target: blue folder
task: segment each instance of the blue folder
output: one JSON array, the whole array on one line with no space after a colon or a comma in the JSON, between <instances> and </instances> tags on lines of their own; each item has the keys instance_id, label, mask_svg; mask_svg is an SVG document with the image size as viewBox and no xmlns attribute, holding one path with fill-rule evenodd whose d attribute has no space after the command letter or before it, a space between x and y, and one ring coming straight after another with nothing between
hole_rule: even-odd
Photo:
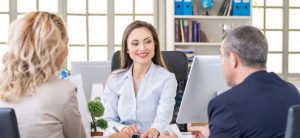
<instances>
[{"instance_id":1,"label":"blue folder","mask_svg":"<svg viewBox=\"0 0 300 138\"><path fill-rule=\"evenodd\" d=\"M175 8L174 6L175 11L175 15L183 15L183 0L174 0L175 6L174 4Z\"/></svg>"},{"instance_id":2,"label":"blue folder","mask_svg":"<svg viewBox=\"0 0 300 138\"><path fill-rule=\"evenodd\" d=\"M235 16L250 16L250 8L251 10L250 0L233 0L232 5L232 15Z\"/></svg>"},{"instance_id":3,"label":"blue folder","mask_svg":"<svg viewBox=\"0 0 300 138\"><path fill-rule=\"evenodd\" d=\"M193 6L192 0L183 0L183 15L193 15L192 10L193 9L192 4Z\"/></svg>"},{"instance_id":4,"label":"blue folder","mask_svg":"<svg viewBox=\"0 0 300 138\"><path fill-rule=\"evenodd\" d=\"M251 6L250 8L251 4L250 6L250 0L242 0L242 11L241 15L244 16L250 16L250 12Z\"/></svg>"},{"instance_id":5,"label":"blue folder","mask_svg":"<svg viewBox=\"0 0 300 138\"><path fill-rule=\"evenodd\" d=\"M241 16L242 14L242 0L232 0L232 16Z\"/></svg>"}]
</instances>

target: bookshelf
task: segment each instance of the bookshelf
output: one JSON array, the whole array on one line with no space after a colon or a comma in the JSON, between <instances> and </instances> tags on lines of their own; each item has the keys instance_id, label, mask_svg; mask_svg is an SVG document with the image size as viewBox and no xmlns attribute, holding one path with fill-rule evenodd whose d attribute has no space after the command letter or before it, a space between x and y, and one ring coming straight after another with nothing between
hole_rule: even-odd
<instances>
[{"instance_id":1,"label":"bookshelf","mask_svg":"<svg viewBox=\"0 0 300 138\"><path fill-rule=\"evenodd\" d=\"M200 5L200 0L193 0L193 3L197 2L197 7L199 11L197 15L174 15L174 0L166 0L166 50L173 50L184 49L193 50L196 55L214 55L219 53L219 48L221 44L221 40L224 33L223 28L229 30L237 27L243 25L251 25L252 21L251 12L249 16L219 16L217 15L221 7L224 0L214 0L214 7L209 10L210 15L204 15L205 11ZM176 33L175 28L175 20L191 20L196 21L200 23L200 29L205 33L207 38L207 42L181 42L175 41L175 37ZM249 10L252 11L252 9Z\"/></svg>"},{"instance_id":2,"label":"bookshelf","mask_svg":"<svg viewBox=\"0 0 300 138\"><path fill-rule=\"evenodd\" d=\"M218 16L218 13L224 0L214 0L214 7L209 11L210 15L206 16L204 10L200 8L198 14L199 15L174 15L174 4L175 6L174 0L166 0L166 50L177 50L185 52L188 58L189 67L190 67L193 59L193 55L218 55L222 37L224 33L222 29L224 25L228 26L232 29L242 25L251 25L252 21L251 12L249 16ZM178 28L178 23L179 21L177 20L192 20L200 23L200 29L206 34L207 42L198 42L200 39L196 40L197 42L190 41L190 38L186 41L183 42L178 39L178 34L176 37L176 31L177 33L179 28L175 29L175 23ZM182 92L177 93L176 98L176 104L174 108L174 115L173 120L175 119L180 107L181 100L185 86L180 85L179 90ZM198 8L201 0L193 0L193 2L198 1ZM194 38L191 40L195 40ZM182 34L181 37L182 40Z\"/></svg>"}]
</instances>

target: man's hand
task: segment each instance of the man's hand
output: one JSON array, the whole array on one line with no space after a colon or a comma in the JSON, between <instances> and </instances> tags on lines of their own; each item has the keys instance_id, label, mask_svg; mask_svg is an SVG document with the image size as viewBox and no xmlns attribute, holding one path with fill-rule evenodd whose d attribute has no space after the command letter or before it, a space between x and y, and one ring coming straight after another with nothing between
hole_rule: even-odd
<instances>
[{"instance_id":1,"label":"man's hand","mask_svg":"<svg viewBox=\"0 0 300 138\"><path fill-rule=\"evenodd\" d=\"M192 134L195 138L208 138L209 136L209 129L208 125L204 126L197 126L189 127L188 129Z\"/></svg>"},{"instance_id":2,"label":"man's hand","mask_svg":"<svg viewBox=\"0 0 300 138\"><path fill-rule=\"evenodd\" d=\"M150 129L143 133L142 138L158 138L159 134L159 131L158 130L154 128L150 128Z\"/></svg>"},{"instance_id":3,"label":"man's hand","mask_svg":"<svg viewBox=\"0 0 300 138\"><path fill-rule=\"evenodd\" d=\"M124 128L120 131L122 132L124 132L128 135L130 136L128 137L132 137L132 135L140 133L139 132L139 130L134 126L128 126Z\"/></svg>"}]
</instances>

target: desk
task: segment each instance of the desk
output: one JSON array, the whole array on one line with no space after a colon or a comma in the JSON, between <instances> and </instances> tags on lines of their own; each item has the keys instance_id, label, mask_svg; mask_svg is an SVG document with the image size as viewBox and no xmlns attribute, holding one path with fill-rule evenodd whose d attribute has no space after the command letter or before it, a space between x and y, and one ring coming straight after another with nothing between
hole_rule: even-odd
<instances>
[{"instance_id":1,"label":"desk","mask_svg":"<svg viewBox=\"0 0 300 138\"><path fill-rule=\"evenodd\" d=\"M205 126L209 124L206 122L200 122L198 123L191 123L191 126Z\"/></svg>"}]
</instances>

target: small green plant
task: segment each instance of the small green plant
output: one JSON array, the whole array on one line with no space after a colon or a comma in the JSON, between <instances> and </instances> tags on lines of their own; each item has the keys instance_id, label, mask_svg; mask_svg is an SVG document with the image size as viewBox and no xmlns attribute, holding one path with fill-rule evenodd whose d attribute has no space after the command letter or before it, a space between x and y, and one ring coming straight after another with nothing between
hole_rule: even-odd
<instances>
[{"instance_id":1,"label":"small green plant","mask_svg":"<svg viewBox=\"0 0 300 138\"><path fill-rule=\"evenodd\" d=\"M96 100L93 101L89 101L88 104L88 108L91 114L92 119L91 126L91 130L92 128L93 132L97 132L97 127L104 129L105 129L109 126L108 125L107 121L100 117L102 117L104 113L104 107L101 103L100 101Z\"/></svg>"}]
</instances>

